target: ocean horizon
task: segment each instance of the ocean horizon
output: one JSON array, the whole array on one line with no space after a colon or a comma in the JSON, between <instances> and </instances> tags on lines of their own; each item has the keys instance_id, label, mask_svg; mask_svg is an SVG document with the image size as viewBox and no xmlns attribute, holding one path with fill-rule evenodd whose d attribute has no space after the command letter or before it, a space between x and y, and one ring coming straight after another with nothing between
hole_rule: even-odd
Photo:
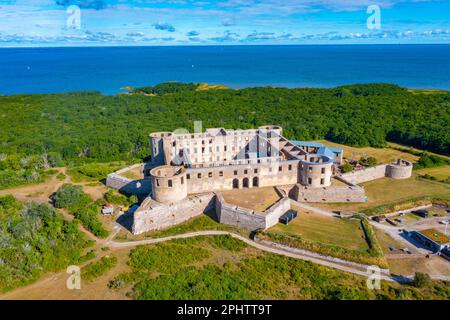
<instances>
[{"instance_id":1,"label":"ocean horizon","mask_svg":"<svg viewBox=\"0 0 450 320\"><path fill-rule=\"evenodd\" d=\"M437 89L450 90L450 44L405 44L399 45L387 44L379 45L369 44L367 45L284 45L200 46L179 46L55 47L10 48L0 48L0 94L24 94L55 93L79 91L97 91L110 95L125 91L120 88L148 86L167 81L192 82L203 82L237 88L263 86L286 87L331 87L359 83L390 83L410 88Z\"/></svg>"}]
</instances>

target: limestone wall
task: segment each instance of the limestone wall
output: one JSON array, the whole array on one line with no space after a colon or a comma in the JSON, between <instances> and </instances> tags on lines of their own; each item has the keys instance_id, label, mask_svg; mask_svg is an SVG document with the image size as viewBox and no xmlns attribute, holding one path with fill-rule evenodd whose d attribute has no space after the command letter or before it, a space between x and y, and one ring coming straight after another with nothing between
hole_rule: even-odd
<instances>
[{"instance_id":1,"label":"limestone wall","mask_svg":"<svg viewBox=\"0 0 450 320\"><path fill-rule=\"evenodd\" d=\"M387 165L386 164L382 164L377 166L347 173L342 174L342 177L346 180L354 184L357 184L377 179L382 178L386 176L386 169Z\"/></svg>"},{"instance_id":2,"label":"limestone wall","mask_svg":"<svg viewBox=\"0 0 450 320\"><path fill-rule=\"evenodd\" d=\"M142 167L143 171L145 166L144 162L139 164L135 164L131 166L122 169L108 175L106 179L106 185L111 188L118 190L123 193L127 194L140 195L148 195L151 190L151 183L148 178L137 180L131 180L120 175L125 172L137 168Z\"/></svg>"},{"instance_id":3,"label":"limestone wall","mask_svg":"<svg viewBox=\"0 0 450 320\"><path fill-rule=\"evenodd\" d=\"M220 223L231 225L250 230L265 229L265 218L263 213L239 207L235 205L229 204L225 202L222 195L218 193L215 200L216 208L216 214L218 219Z\"/></svg>"},{"instance_id":4,"label":"limestone wall","mask_svg":"<svg viewBox=\"0 0 450 320\"><path fill-rule=\"evenodd\" d=\"M367 198L366 197L365 192L363 188L359 186L336 186L320 188L314 188L306 187L301 185L297 185L294 189L293 196L294 200L301 202L365 202Z\"/></svg>"},{"instance_id":5,"label":"limestone wall","mask_svg":"<svg viewBox=\"0 0 450 320\"><path fill-rule=\"evenodd\" d=\"M140 234L148 231L161 229L173 226L184 222L214 208L215 203L214 202L215 195L211 193L192 196L173 204L164 204L156 202L149 197L146 198L134 215L132 230L132 234Z\"/></svg>"},{"instance_id":6,"label":"limestone wall","mask_svg":"<svg viewBox=\"0 0 450 320\"><path fill-rule=\"evenodd\" d=\"M281 199L267 210L264 213L236 206L225 202L222 195L218 193L215 200L216 208L216 214L220 223L231 225L253 231L259 229L266 229L278 223L280 216L290 209L290 199L286 197Z\"/></svg>"},{"instance_id":7,"label":"limestone wall","mask_svg":"<svg viewBox=\"0 0 450 320\"><path fill-rule=\"evenodd\" d=\"M269 228L275 225L279 222L279 218L285 213L289 210L291 209L291 203L289 198L285 197L280 200L271 207L265 212L266 217L265 218L265 229Z\"/></svg>"},{"instance_id":8,"label":"limestone wall","mask_svg":"<svg viewBox=\"0 0 450 320\"><path fill-rule=\"evenodd\" d=\"M388 165L386 169L386 176L396 179L406 179L410 177L411 177L412 173L413 166L411 162L404 160L401 159L397 159L396 161Z\"/></svg>"}]
</instances>

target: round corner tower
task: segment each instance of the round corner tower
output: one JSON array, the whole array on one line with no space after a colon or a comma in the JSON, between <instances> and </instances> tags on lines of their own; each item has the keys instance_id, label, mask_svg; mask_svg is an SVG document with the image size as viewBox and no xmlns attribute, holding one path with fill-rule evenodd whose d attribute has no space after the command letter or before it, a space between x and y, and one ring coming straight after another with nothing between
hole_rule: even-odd
<instances>
[{"instance_id":1,"label":"round corner tower","mask_svg":"<svg viewBox=\"0 0 450 320\"><path fill-rule=\"evenodd\" d=\"M333 164L333 160L326 156L322 156L315 154L311 154L307 156L306 160L300 163L300 181L302 185L309 186L315 188L323 187L327 187L331 185L332 169Z\"/></svg>"},{"instance_id":2,"label":"round corner tower","mask_svg":"<svg viewBox=\"0 0 450 320\"><path fill-rule=\"evenodd\" d=\"M395 179L406 179L410 177L411 177L412 173L413 166L411 162L403 159L396 159L395 161L390 164L387 165L386 170L386 176Z\"/></svg>"},{"instance_id":3,"label":"round corner tower","mask_svg":"<svg viewBox=\"0 0 450 320\"><path fill-rule=\"evenodd\" d=\"M186 172L184 167L180 166L160 166L151 170L150 172L152 191L151 197L155 200L162 203L171 203L179 201L187 197L187 189Z\"/></svg>"}]
</instances>

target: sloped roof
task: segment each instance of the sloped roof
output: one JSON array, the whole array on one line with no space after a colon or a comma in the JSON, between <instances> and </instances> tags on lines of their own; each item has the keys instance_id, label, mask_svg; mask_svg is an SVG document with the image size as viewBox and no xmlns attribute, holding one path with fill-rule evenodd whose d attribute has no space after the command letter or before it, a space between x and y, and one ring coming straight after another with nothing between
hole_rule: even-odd
<instances>
[{"instance_id":1,"label":"sloped roof","mask_svg":"<svg viewBox=\"0 0 450 320\"><path fill-rule=\"evenodd\" d=\"M318 142L310 141L306 141L290 140L290 142L297 146L314 147L323 147L324 145L322 143Z\"/></svg>"}]
</instances>

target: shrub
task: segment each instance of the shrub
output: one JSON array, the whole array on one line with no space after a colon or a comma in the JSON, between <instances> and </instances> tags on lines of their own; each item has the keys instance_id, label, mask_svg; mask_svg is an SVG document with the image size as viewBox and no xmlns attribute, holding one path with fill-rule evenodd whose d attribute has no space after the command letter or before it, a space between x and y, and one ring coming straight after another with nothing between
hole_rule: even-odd
<instances>
[{"instance_id":1,"label":"shrub","mask_svg":"<svg viewBox=\"0 0 450 320\"><path fill-rule=\"evenodd\" d=\"M430 276L426 273L418 272L416 272L411 284L416 287L421 288L430 287L432 284L432 280Z\"/></svg>"},{"instance_id":2,"label":"shrub","mask_svg":"<svg viewBox=\"0 0 450 320\"><path fill-rule=\"evenodd\" d=\"M80 186L69 184L65 184L59 188L53 197L55 207L60 208L72 209L86 205L90 202L90 198L84 193L82 187Z\"/></svg>"},{"instance_id":3,"label":"shrub","mask_svg":"<svg viewBox=\"0 0 450 320\"><path fill-rule=\"evenodd\" d=\"M137 203L138 200L136 195L132 195L129 197L126 196L118 193L117 191L110 189L109 191L104 194L104 198L107 202L119 205L128 206Z\"/></svg>"},{"instance_id":4,"label":"shrub","mask_svg":"<svg viewBox=\"0 0 450 320\"><path fill-rule=\"evenodd\" d=\"M75 222L67 222L60 213L47 205L33 203L24 205L11 196L0 197L0 293L29 283L35 280L45 272L61 270L69 265L78 263L81 255L87 243L84 239L83 234L79 231Z\"/></svg>"},{"instance_id":5,"label":"shrub","mask_svg":"<svg viewBox=\"0 0 450 320\"><path fill-rule=\"evenodd\" d=\"M364 165L370 167L376 166L377 164L377 159L374 157L369 157L367 158L361 158L359 161Z\"/></svg>"},{"instance_id":6,"label":"shrub","mask_svg":"<svg viewBox=\"0 0 450 320\"><path fill-rule=\"evenodd\" d=\"M424 152L419 159L414 165L413 168L416 169L428 168L441 166L450 164L450 160L447 159L439 156L434 155Z\"/></svg>"},{"instance_id":7,"label":"shrub","mask_svg":"<svg viewBox=\"0 0 450 320\"><path fill-rule=\"evenodd\" d=\"M60 187L53 197L55 207L68 209L71 214L82 223L82 225L96 236L103 238L108 237L108 231L104 229L102 223L98 220L99 208L88 195L84 193L81 186L65 184Z\"/></svg>"},{"instance_id":8,"label":"shrub","mask_svg":"<svg viewBox=\"0 0 450 320\"><path fill-rule=\"evenodd\" d=\"M346 163L341 166L341 170L344 174L345 173L353 171L354 167L354 166L348 163Z\"/></svg>"},{"instance_id":9,"label":"shrub","mask_svg":"<svg viewBox=\"0 0 450 320\"><path fill-rule=\"evenodd\" d=\"M91 281L103 275L117 265L117 258L114 256L106 256L104 257L103 257L98 261L90 264L82 268L81 272L81 276L83 280Z\"/></svg>"}]
</instances>

